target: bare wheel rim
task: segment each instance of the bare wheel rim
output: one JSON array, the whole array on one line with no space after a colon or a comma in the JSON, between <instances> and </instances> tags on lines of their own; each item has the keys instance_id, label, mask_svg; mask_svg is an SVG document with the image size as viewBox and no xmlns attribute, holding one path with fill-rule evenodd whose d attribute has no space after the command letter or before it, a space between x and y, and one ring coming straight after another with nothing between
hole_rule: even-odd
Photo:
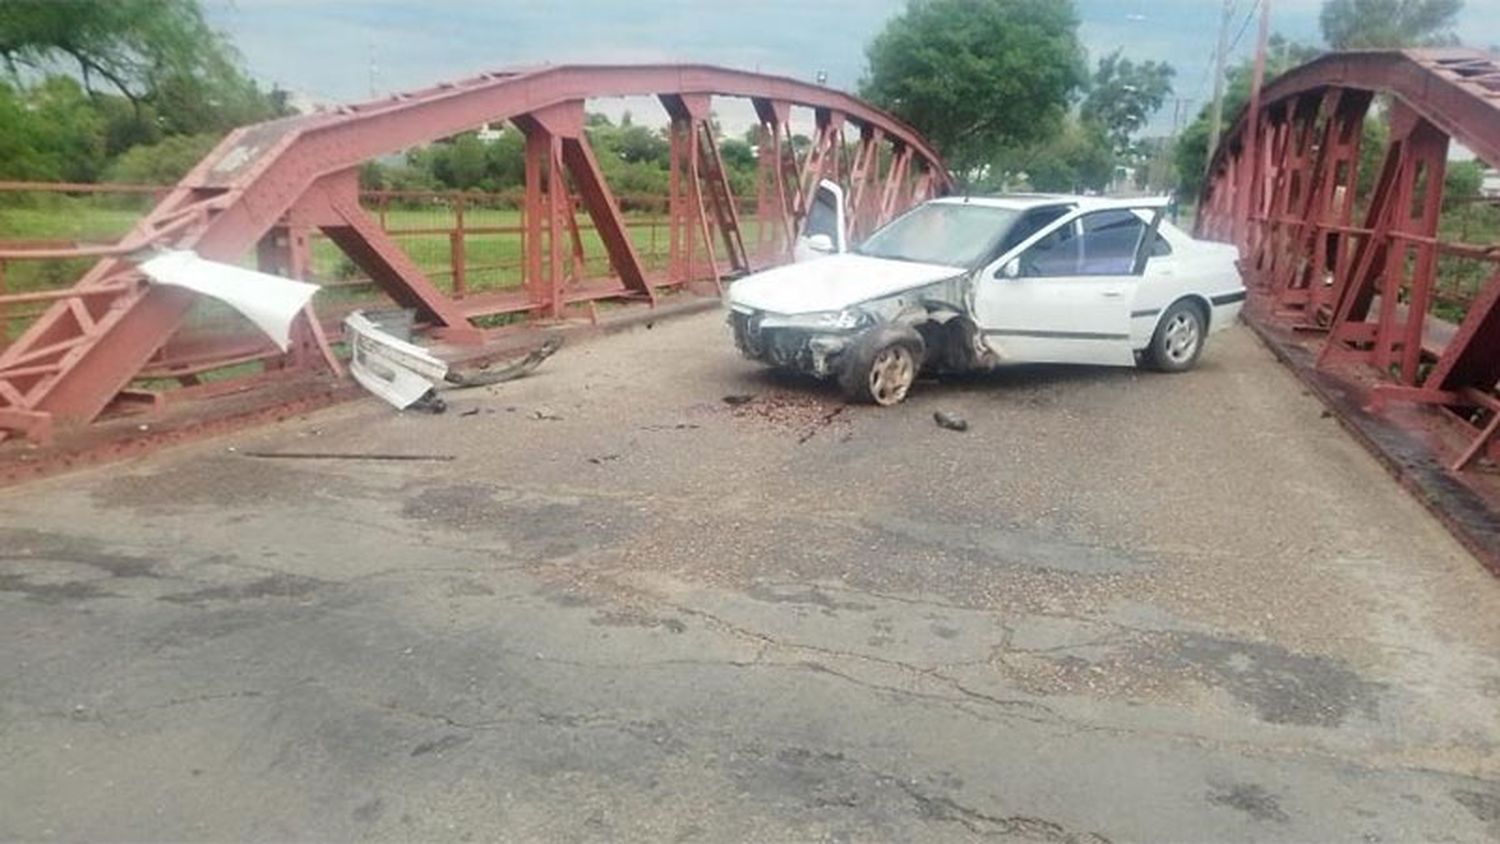
<instances>
[{"instance_id":1,"label":"bare wheel rim","mask_svg":"<svg viewBox=\"0 0 1500 844\"><path fill-rule=\"evenodd\" d=\"M1201 337L1198 321L1190 312L1178 312L1169 322L1165 331L1165 352L1168 358L1175 363L1181 364L1191 360L1196 353Z\"/></svg>"},{"instance_id":2,"label":"bare wheel rim","mask_svg":"<svg viewBox=\"0 0 1500 844\"><path fill-rule=\"evenodd\" d=\"M876 403L883 406L893 405L903 400L915 378L915 364L911 352L904 346L894 345L883 349L877 354L869 372L869 392Z\"/></svg>"}]
</instances>

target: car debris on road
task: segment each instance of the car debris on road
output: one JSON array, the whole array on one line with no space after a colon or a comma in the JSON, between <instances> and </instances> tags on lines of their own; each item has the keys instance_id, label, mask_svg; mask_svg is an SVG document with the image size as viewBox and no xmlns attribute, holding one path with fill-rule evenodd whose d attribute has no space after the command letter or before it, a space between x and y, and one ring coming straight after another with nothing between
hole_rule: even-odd
<instances>
[{"instance_id":1,"label":"car debris on road","mask_svg":"<svg viewBox=\"0 0 1500 844\"><path fill-rule=\"evenodd\" d=\"M950 430L961 432L967 431L969 427L968 423L965 418L957 414L944 411L938 411L934 413L934 421L940 427Z\"/></svg>"},{"instance_id":2,"label":"car debris on road","mask_svg":"<svg viewBox=\"0 0 1500 844\"><path fill-rule=\"evenodd\" d=\"M440 414L446 410L446 403L436 392L441 383L456 389L490 386L527 376L562 346L561 337L552 336L520 360L502 367L466 372L452 369L448 364L425 349L410 342L410 319L385 319L356 310L345 318L344 327L351 349L350 374L366 389L399 409L414 408Z\"/></svg>"}]
</instances>

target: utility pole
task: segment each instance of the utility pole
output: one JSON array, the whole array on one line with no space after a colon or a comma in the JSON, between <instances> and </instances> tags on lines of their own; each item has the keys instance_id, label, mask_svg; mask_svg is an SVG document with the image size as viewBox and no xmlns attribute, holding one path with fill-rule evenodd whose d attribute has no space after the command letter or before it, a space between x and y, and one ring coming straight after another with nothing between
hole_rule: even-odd
<instances>
[{"instance_id":1,"label":"utility pole","mask_svg":"<svg viewBox=\"0 0 1500 844\"><path fill-rule=\"evenodd\" d=\"M1270 22L1270 0L1261 0L1261 15L1250 98L1246 114L1245 144L1249 165L1246 181L1239 192L1243 205L1236 217L1236 241L1247 249L1252 248L1256 230L1252 225L1252 218L1261 211L1264 181L1261 177L1262 167L1267 163L1261 160L1264 150L1260 135L1260 117L1262 93L1265 78Z\"/></svg>"},{"instance_id":2,"label":"utility pole","mask_svg":"<svg viewBox=\"0 0 1500 844\"><path fill-rule=\"evenodd\" d=\"M1222 17L1215 57L1214 86L1207 154L1205 166L1210 167L1219 142L1219 136L1222 129L1224 85L1229 33L1233 11L1234 0L1224 0Z\"/></svg>"}]
</instances>

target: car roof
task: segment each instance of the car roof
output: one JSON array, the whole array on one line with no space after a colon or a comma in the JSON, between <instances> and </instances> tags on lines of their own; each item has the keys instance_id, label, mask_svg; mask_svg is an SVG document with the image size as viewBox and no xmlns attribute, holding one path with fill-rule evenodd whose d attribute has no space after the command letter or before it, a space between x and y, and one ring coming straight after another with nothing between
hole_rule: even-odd
<instances>
[{"instance_id":1,"label":"car roof","mask_svg":"<svg viewBox=\"0 0 1500 844\"><path fill-rule=\"evenodd\" d=\"M1033 208L1064 204L1076 206L1082 210L1104 210L1120 208L1129 209L1163 207L1169 204L1171 198L1164 196L1138 197L1099 197L1059 194L1025 193L1013 193L990 196L949 196L932 201L941 204L971 204L1025 211Z\"/></svg>"}]
</instances>

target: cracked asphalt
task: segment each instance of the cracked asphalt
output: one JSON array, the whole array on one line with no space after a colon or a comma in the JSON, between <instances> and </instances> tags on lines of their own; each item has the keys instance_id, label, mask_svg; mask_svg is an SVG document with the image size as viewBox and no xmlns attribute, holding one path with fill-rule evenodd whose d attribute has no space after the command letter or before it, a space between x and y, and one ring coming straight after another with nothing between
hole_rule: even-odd
<instances>
[{"instance_id":1,"label":"cracked asphalt","mask_svg":"<svg viewBox=\"0 0 1500 844\"><path fill-rule=\"evenodd\" d=\"M206 839L555 840L1487 841L1500 838L1500 587L1357 446L1242 327L1215 337L1199 370L1179 377L1105 369L1024 368L918 387L900 408L845 407L827 387L774 376L735 356L718 314L704 314L568 347L529 380L452 395L447 415L395 414L372 399L268 428L0 493L0 840L202 840ZM452 462L263 459L247 450L445 454ZM937 410L964 415L968 433L936 427Z\"/></svg>"}]
</instances>

